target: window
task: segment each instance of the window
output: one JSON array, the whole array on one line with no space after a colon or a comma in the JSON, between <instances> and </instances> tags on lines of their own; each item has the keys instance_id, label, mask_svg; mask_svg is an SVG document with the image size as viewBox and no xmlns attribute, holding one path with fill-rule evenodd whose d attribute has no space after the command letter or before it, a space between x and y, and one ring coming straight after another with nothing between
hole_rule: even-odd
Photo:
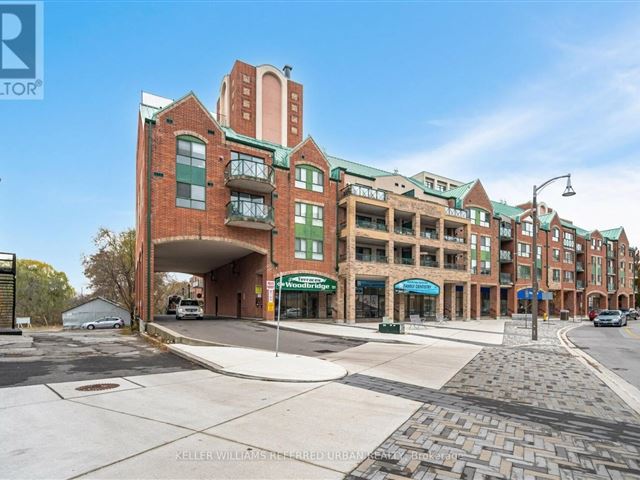
<instances>
[{"instance_id":1,"label":"window","mask_svg":"<svg viewBox=\"0 0 640 480\"><path fill-rule=\"evenodd\" d=\"M552 281L555 282L560 282L561 275L560 271L561 273L560 269L552 269Z\"/></svg>"},{"instance_id":2,"label":"window","mask_svg":"<svg viewBox=\"0 0 640 480\"><path fill-rule=\"evenodd\" d=\"M560 260L560 250L555 248L553 250L553 260L559 262Z\"/></svg>"},{"instance_id":3,"label":"window","mask_svg":"<svg viewBox=\"0 0 640 480\"><path fill-rule=\"evenodd\" d=\"M187 136L183 136L177 138L176 171L176 206L201 210L205 210L205 188L206 172L205 167L206 149L205 144L195 137Z\"/></svg>"},{"instance_id":4,"label":"window","mask_svg":"<svg viewBox=\"0 0 640 480\"><path fill-rule=\"evenodd\" d=\"M620 255L623 256L625 255L625 245L623 244L621 244L619 248L620 252Z\"/></svg>"},{"instance_id":5,"label":"window","mask_svg":"<svg viewBox=\"0 0 640 480\"><path fill-rule=\"evenodd\" d=\"M553 228L552 237L553 241L554 241L558 242L560 239L560 230L556 227Z\"/></svg>"},{"instance_id":6,"label":"window","mask_svg":"<svg viewBox=\"0 0 640 480\"><path fill-rule=\"evenodd\" d=\"M530 279L531 277L531 267L527 265L519 265L518 268L518 277L521 279Z\"/></svg>"},{"instance_id":7,"label":"window","mask_svg":"<svg viewBox=\"0 0 640 480\"><path fill-rule=\"evenodd\" d=\"M565 270L564 273L564 281L567 282L573 282L574 278L574 272L572 271Z\"/></svg>"},{"instance_id":8,"label":"window","mask_svg":"<svg viewBox=\"0 0 640 480\"><path fill-rule=\"evenodd\" d=\"M445 191L446 189L446 183L445 183L438 181L436 185L436 190L439 191Z\"/></svg>"},{"instance_id":9,"label":"window","mask_svg":"<svg viewBox=\"0 0 640 480\"><path fill-rule=\"evenodd\" d=\"M521 257L529 258L531 255L531 245L522 243L518 243L518 255Z\"/></svg>"},{"instance_id":10,"label":"window","mask_svg":"<svg viewBox=\"0 0 640 480\"><path fill-rule=\"evenodd\" d=\"M295 223L300 224L306 224L306 220L307 204L296 202L295 205Z\"/></svg>"},{"instance_id":11,"label":"window","mask_svg":"<svg viewBox=\"0 0 640 480\"><path fill-rule=\"evenodd\" d=\"M323 225L323 207L314 205L312 207L312 225L322 227Z\"/></svg>"},{"instance_id":12,"label":"window","mask_svg":"<svg viewBox=\"0 0 640 480\"><path fill-rule=\"evenodd\" d=\"M492 251L491 250L491 238L486 236L482 236L481 239L481 251L488 252Z\"/></svg>"},{"instance_id":13,"label":"window","mask_svg":"<svg viewBox=\"0 0 640 480\"><path fill-rule=\"evenodd\" d=\"M303 239L296 238L295 241L295 258L300 259L306 259L307 256L306 241L307 240Z\"/></svg>"},{"instance_id":14,"label":"window","mask_svg":"<svg viewBox=\"0 0 640 480\"><path fill-rule=\"evenodd\" d=\"M323 241L316 240L312 240L312 259L315 260L323 260Z\"/></svg>"},{"instance_id":15,"label":"window","mask_svg":"<svg viewBox=\"0 0 640 480\"><path fill-rule=\"evenodd\" d=\"M575 249L575 242L573 233L569 232L563 232L564 242L563 240L563 245L567 248Z\"/></svg>"},{"instance_id":16,"label":"window","mask_svg":"<svg viewBox=\"0 0 640 480\"><path fill-rule=\"evenodd\" d=\"M427 180L426 182L425 180L425 186L430 189L433 189L434 187L433 181L431 181Z\"/></svg>"},{"instance_id":17,"label":"window","mask_svg":"<svg viewBox=\"0 0 640 480\"><path fill-rule=\"evenodd\" d=\"M532 237L533 235L533 223L531 222L526 221L522 223L522 233L524 236L528 236Z\"/></svg>"},{"instance_id":18,"label":"window","mask_svg":"<svg viewBox=\"0 0 640 480\"><path fill-rule=\"evenodd\" d=\"M270 172L267 166L265 166L264 159L259 157L255 157L247 154L231 151L231 158L232 162L230 166L232 175L248 176L260 179L269 179Z\"/></svg>"},{"instance_id":19,"label":"window","mask_svg":"<svg viewBox=\"0 0 640 480\"><path fill-rule=\"evenodd\" d=\"M574 259L574 257L573 252L569 252L565 251L564 254L564 263L573 263Z\"/></svg>"},{"instance_id":20,"label":"window","mask_svg":"<svg viewBox=\"0 0 640 480\"><path fill-rule=\"evenodd\" d=\"M471 238L471 272L472 274L476 274L478 273L477 264L477 235L472 233Z\"/></svg>"},{"instance_id":21,"label":"window","mask_svg":"<svg viewBox=\"0 0 640 480\"><path fill-rule=\"evenodd\" d=\"M295 185L297 188L301 188L318 192L324 192L324 176L323 172L316 168L308 165L304 165L302 166L297 166L295 170Z\"/></svg>"},{"instance_id":22,"label":"window","mask_svg":"<svg viewBox=\"0 0 640 480\"><path fill-rule=\"evenodd\" d=\"M469 209L471 221L476 225L484 227L490 227L490 222L489 213L483 210L478 209L474 208Z\"/></svg>"}]
</instances>

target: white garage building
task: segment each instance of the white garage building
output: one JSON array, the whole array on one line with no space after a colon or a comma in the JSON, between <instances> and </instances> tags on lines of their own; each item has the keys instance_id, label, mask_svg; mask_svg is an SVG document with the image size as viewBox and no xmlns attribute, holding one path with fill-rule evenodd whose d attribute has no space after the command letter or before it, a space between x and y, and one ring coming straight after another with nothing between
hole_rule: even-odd
<instances>
[{"instance_id":1,"label":"white garage building","mask_svg":"<svg viewBox=\"0 0 640 480\"><path fill-rule=\"evenodd\" d=\"M123 319L126 325L130 325L130 315L128 311L118 304L102 297L96 297L81 304L62 312L63 328L79 328L82 323L99 319L105 317L119 317Z\"/></svg>"}]
</instances>

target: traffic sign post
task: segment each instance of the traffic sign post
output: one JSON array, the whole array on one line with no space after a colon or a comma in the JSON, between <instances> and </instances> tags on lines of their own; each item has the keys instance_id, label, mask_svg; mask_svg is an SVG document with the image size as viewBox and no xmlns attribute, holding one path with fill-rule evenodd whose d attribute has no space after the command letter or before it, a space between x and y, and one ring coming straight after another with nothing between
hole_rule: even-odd
<instances>
[{"instance_id":1,"label":"traffic sign post","mask_svg":"<svg viewBox=\"0 0 640 480\"><path fill-rule=\"evenodd\" d=\"M277 316L276 340L275 355L277 358L279 351L279 342L280 326L281 304L282 298L281 300L282 284L282 274L280 274L279 279L279 302ZM269 295L272 296L274 290L269 289ZM266 283L269 285L269 282ZM274 285L275 288L275 282Z\"/></svg>"}]
</instances>

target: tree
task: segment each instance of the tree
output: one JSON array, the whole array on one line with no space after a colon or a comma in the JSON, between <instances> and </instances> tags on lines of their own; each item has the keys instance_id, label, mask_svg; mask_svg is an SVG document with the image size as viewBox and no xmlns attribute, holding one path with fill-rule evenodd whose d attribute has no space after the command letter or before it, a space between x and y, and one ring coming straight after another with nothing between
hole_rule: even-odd
<instances>
[{"instance_id":1,"label":"tree","mask_svg":"<svg viewBox=\"0 0 640 480\"><path fill-rule=\"evenodd\" d=\"M74 293L65 273L57 271L49 264L35 260L25 259L19 259L17 263L16 282L16 315L31 317L34 323L41 322L47 325L51 323L61 323L61 313L67 306Z\"/></svg>"},{"instance_id":2,"label":"tree","mask_svg":"<svg viewBox=\"0 0 640 480\"><path fill-rule=\"evenodd\" d=\"M136 315L134 290L135 284L135 229L130 229L117 233L105 228L100 228L93 240L97 250L96 252L83 258L84 273L89 281L90 287L95 295L100 296L120 304L130 312L132 329L136 332L138 328Z\"/></svg>"}]
</instances>

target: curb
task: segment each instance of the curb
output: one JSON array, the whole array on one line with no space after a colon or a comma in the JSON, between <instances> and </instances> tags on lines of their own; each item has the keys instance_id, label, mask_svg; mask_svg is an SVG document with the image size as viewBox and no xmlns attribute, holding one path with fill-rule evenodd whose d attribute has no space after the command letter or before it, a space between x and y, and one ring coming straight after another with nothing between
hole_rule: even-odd
<instances>
[{"instance_id":1,"label":"curb","mask_svg":"<svg viewBox=\"0 0 640 480\"><path fill-rule=\"evenodd\" d=\"M322 336L342 339L345 340L353 340L365 343L372 342L379 343L409 345L416 345L418 344L399 340L373 339L337 334L323 333L313 332L301 330L294 327L284 326L281 323L280 330L284 330L291 331L303 334ZM276 322L270 320L258 322L261 325L271 328L277 328ZM362 327L352 327L356 328L365 329ZM345 326L339 324L334 325Z\"/></svg>"},{"instance_id":2,"label":"curb","mask_svg":"<svg viewBox=\"0 0 640 480\"><path fill-rule=\"evenodd\" d=\"M631 409L640 415L640 390L607 368L588 354L583 351L569 340L567 336L567 332L582 325L571 325L558 330L557 335L562 345L568 350L571 355L575 357L588 368L628 405Z\"/></svg>"}]
</instances>

